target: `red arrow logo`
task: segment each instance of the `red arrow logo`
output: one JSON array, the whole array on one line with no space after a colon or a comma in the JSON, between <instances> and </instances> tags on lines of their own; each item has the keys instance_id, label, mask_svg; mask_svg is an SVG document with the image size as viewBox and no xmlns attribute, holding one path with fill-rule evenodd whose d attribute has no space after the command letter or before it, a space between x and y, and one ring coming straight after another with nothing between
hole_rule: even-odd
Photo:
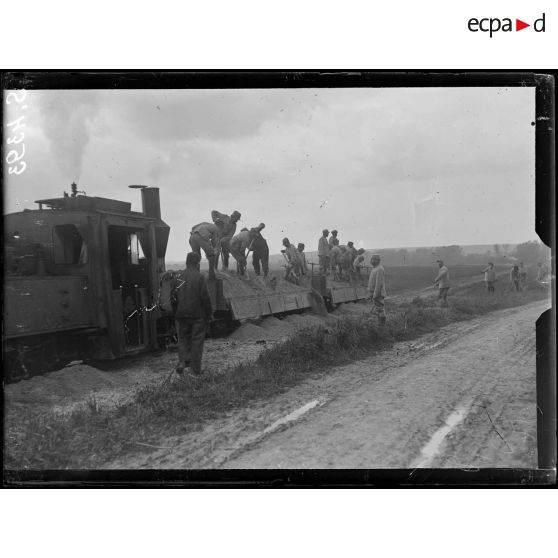
<instances>
[{"instance_id":1,"label":"red arrow logo","mask_svg":"<svg viewBox=\"0 0 558 558\"><path fill-rule=\"evenodd\" d=\"M519 31L526 28L530 26L531 25L522 21L523 20L516 19L516 31Z\"/></svg>"}]
</instances>

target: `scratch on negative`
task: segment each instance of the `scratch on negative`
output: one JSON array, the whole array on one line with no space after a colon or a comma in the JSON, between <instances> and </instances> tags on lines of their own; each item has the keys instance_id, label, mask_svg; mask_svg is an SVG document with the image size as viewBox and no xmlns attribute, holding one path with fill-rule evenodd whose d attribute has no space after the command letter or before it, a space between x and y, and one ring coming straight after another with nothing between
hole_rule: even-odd
<instances>
[{"instance_id":1,"label":"scratch on negative","mask_svg":"<svg viewBox=\"0 0 558 558\"><path fill-rule=\"evenodd\" d=\"M498 435L504 442L510 451L510 453L514 453L512 449L508 443L495 426L490 415L486 406L476 404L476 406L478 406L484 409L489 419L492 426L492 427Z\"/></svg>"}]
</instances>

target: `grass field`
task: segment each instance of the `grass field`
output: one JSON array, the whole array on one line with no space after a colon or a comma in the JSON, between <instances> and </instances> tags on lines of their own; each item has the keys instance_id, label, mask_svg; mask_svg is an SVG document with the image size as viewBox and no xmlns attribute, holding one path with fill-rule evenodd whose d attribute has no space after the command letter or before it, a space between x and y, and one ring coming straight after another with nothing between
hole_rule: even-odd
<instances>
[{"instance_id":1,"label":"grass field","mask_svg":"<svg viewBox=\"0 0 558 558\"><path fill-rule=\"evenodd\" d=\"M24 420L15 425L7 425L5 467L10 469L95 468L107 460L137 450L137 445L156 444L162 437L183 434L200 428L202 423L234 408L242 407L253 400L272 396L318 372L326 374L329 367L353 361L390 346L397 341L410 339L435 330L451 322L469 319L496 310L517 306L550 297L548 287L531 283L526 291L518 293L503 288L488 296L482 283L452 289L449 308L443 309L437 307L433 296L416 297L411 301L388 304L388 323L383 329L368 314L358 318L348 317L338 321L334 327L318 326L300 331L292 338L263 352L257 360L232 366L220 374L214 374L190 381L182 381L141 388L133 400L111 409L100 408L95 402L66 416L38 413L30 409ZM417 276L410 271L407 278ZM427 282L427 267L423 277Z\"/></svg>"},{"instance_id":2,"label":"grass field","mask_svg":"<svg viewBox=\"0 0 558 558\"><path fill-rule=\"evenodd\" d=\"M410 290L418 290L425 289L432 286L439 269L437 265L431 266L389 266L385 268L386 276L386 288L388 295L400 294ZM451 284L454 286L465 280L473 280L482 281L484 277L482 266L474 266L462 265L449 267ZM271 275L283 276L284 272L279 270L270 270ZM362 281L363 285L367 283L367 278L363 276Z\"/></svg>"},{"instance_id":3,"label":"grass field","mask_svg":"<svg viewBox=\"0 0 558 558\"><path fill-rule=\"evenodd\" d=\"M437 265L431 267L419 266L410 266L386 267L386 283L388 294L393 294L413 289L417 289L426 288L432 286L439 269ZM479 281L483 279L482 268L478 266L449 266L450 274L450 281L455 282L464 279L477 278Z\"/></svg>"}]
</instances>

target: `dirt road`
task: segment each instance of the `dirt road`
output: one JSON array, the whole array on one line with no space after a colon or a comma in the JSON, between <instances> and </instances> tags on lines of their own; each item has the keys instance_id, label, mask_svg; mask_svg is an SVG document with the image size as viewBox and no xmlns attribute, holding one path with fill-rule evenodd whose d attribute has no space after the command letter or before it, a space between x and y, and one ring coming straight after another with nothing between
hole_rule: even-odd
<instances>
[{"instance_id":1,"label":"dirt road","mask_svg":"<svg viewBox=\"0 0 558 558\"><path fill-rule=\"evenodd\" d=\"M111 468L383 468L446 467L472 468L483 467L536 467L535 324L537 318L549 305L543 301L494 313L478 319L453 324L413 342L398 343L390 350L373 357L317 375L308 381L271 400L260 402L208 424L195 434L161 441L162 449L148 455L128 457L105 465Z\"/></svg>"}]
</instances>

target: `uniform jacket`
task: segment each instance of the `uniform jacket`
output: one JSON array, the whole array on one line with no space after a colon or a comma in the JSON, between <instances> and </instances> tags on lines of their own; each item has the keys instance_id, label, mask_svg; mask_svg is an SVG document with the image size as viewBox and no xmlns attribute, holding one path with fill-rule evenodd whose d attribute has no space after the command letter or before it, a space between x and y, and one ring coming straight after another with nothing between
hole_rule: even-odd
<instances>
[{"instance_id":1,"label":"uniform jacket","mask_svg":"<svg viewBox=\"0 0 558 558\"><path fill-rule=\"evenodd\" d=\"M337 237L332 235L330 237L328 242L330 249L338 242L335 241L338 241Z\"/></svg>"},{"instance_id":2,"label":"uniform jacket","mask_svg":"<svg viewBox=\"0 0 558 558\"><path fill-rule=\"evenodd\" d=\"M297 257L302 270L307 274L308 268L306 260L305 253L298 250L297 251Z\"/></svg>"},{"instance_id":3,"label":"uniform jacket","mask_svg":"<svg viewBox=\"0 0 558 558\"><path fill-rule=\"evenodd\" d=\"M327 237L322 236L319 240L318 247L318 255L321 256L329 256L330 248Z\"/></svg>"},{"instance_id":4,"label":"uniform jacket","mask_svg":"<svg viewBox=\"0 0 558 558\"><path fill-rule=\"evenodd\" d=\"M219 212L214 209L211 213L212 220L220 230L220 237L223 239L230 240L235 234L237 225L236 222L233 222L230 216Z\"/></svg>"},{"instance_id":5,"label":"uniform jacket","mask_svg":"<svg viewBox=\"0 0 558 558\"><path fill-rule=\"evenodd\" d=\"M363 267L364 265L364 260L365 260L364 256L360 255L358 255L353 261L353 267L355 270L360 267Z\"/></svg>"},{"instance_id":6,"label":"uniform jacket","mask_svg":"<svg viewBox=\"0 0 558 558\"><path fill-rule=\"evenodd\" d=\"M264 257L269 255L269 250L267 242L261 234L258 234L254 237L252 247L254 254L260 257Z\"/></svg>"},{"instance_id":7,"label":"uniform jacket","mask_svg":"<svg viewBox=\"0 0 558 558\"><path fill-rule=\"evenodd\" d=\"M444 265L440 268L439 272L434 281L434 283L437 283L440 289L445 288L449 288L450 284L449 279L449 272L448 268Z\"/></svg>"},{"instance_id":8,"label":"uniform jacket","mask_svg":"<svg viewBox=\"0 0 558 558\"><path fill-rule=\"evenodd\" d=\"M496 272L494 268L490 269L491 268L486 268L484 271L485 276L484 278L485 282L494 282L496 279Z\"/></svg>"},{"instance_id":9,"label":"uniform jacket","mask_svg":"<svg viewBox=\"0 0 558 558\"><path fill-rule=\"evenodd\" d=\"M344 269L350 269L354 258L352 256L350 249L345 249L347 250L343 251L339 260L341 264Z\"/></svg>"},{"instance_id":10,"label":"uniform jacket","mask_svg":"<svg viewBox=\"0 0 558 558\"><path fill-rule=\"evenodd\" d=\"M175 314L175 318L193 318L209 320L212 315L212 307L209 292L205 278L199 271L186 268L180 275L174 286L176 295L177 302Z\"/></svg>"},{"instance_id":11,"label":"uniform jacket","mask_svg":"<svg viewBox=\"0 0 558 558\"><path fill-rule=\"evenodd\" d=\"M291 264L296 264L299 260L298 256L298 252L293 244L291 244L287 247L285 249L284 247L287 258Z\"/></svg>"},{"instance_id":12,"label":"uniform jacket","mask_svg":"<svg viewBox=\"0 0 558 558\"><path fill-rule=\"evenodd\" d=\"M198 233L201 237L210 242L215 246L216 246L220 237L220 233L218 227L212 223L203 222L191 228L191 234Z\"/></svg>"},{"instance_id":13,"label":"uniform jacket","mask_svg":"<svg viewBox=\"0 0 558 558\"><path fill-rule=\"evenodd\" d=\"M385 280L385 270L381 264L377 266L372 268L370 274L368 286L368 290L371 296L375 298L379 296L386 297Z\"/></svg>"},{"instance_id":14,"label":"uniform jacket","mask_svg":"<svg viewBox=\"0 0 558 558\"><path fill-rule=\"evenodd\" d=\"M231 247L239 251L245 252L248 247L250 246L252 239L251 235L250 235L249 231L242 231L236 235L232 238L230 243Z\"/></svg>"},{"instance_id":15,"label":"uniform jacket","mask_svg":"<svg viewBox=\"0 0 558 558\"><path fill-rule=\"evenodd\" d=\"M333 261L334 258L338 260L341 254L341 249L338 245L334 245L331 247L330 254L330 255Z\"/></svg>"}]
</instances>

